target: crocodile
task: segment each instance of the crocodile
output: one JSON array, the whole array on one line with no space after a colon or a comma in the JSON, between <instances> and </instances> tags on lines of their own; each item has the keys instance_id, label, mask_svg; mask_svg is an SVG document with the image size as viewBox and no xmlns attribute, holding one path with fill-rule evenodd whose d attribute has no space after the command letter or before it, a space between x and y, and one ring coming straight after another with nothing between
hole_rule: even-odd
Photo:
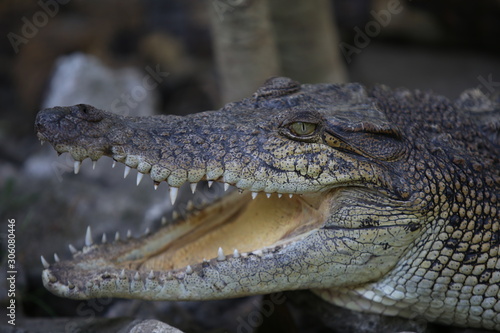
<instances>
[{"instance_id":1,"label":"crocodile","mask_svg":"<svg viewBox=\"0 0 500 333\"><path fill-rule=\"evenodd\" d=\"M410 318L422 318L428 321L459 326L500 330L500 100L475 89L464 91L456 101L429 92L376 85L369 88L357 83L339 84L301 84L289 78L276 77L270 79L249 98L227 104L220 109L183 116L161 115L142 117L121 116L83 104L45 109L37 114L35 128L38 138L51 144L58 153L69 152L75 161L75 174L86 157L96 161L105 155L125 165L125 175L133 168L137 169L137 181L148 173L156 186L162 182L169 184L171 202L175 202L180 186L190 186L194 192L199 182L223 183L227 193L205 207L179 217L142 237L122 239L117 235L113 241L95 242L89 228L81 251L70 245L73 259L49 262L42 257L44 286L55 295L76 299L114 297L150 300L211 300L308 288L330 303L358 311Z\"/></svg>"}]
</instances>

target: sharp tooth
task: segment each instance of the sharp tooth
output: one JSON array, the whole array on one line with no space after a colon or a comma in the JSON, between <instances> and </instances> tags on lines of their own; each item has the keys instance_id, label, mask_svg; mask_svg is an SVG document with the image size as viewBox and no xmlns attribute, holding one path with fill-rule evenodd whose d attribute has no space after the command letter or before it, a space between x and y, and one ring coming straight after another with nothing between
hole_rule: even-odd
<instances>
[{"instance_id":1,"label":"sharp tooth","mask_svg":"<svg viewBox=\"0 0 500 333\"><path fill-rule=\"evenodd\" d=\"M41 261L44 268L47 269L51 266L50 265L45 259L42 255L41 257Z\"/></svg>"},{"instance_id":2,"label":"sharp tooth","mask_svg":"<svg viewBox=\"0 0 500 333\"><path fill-rule=\"evenodd\" d=\"M91 231L91 227L89 226L88 225L85 237L85 245L87 246L91 246L93 243Z\"/></svg>"},{"instance_id":3,"label":"sharp tooth","mask_svg":"<svg viewBox=\"0 0 500 333\"><path fill-rule=\"evenodd\" d=\"M120 233L117 231L115 234L115 241L119 241L120 239Z\"/></svg>"},{"instance_id":4,"label":"sharp tooth","mask_svg":"<svg viewBox=\"0 0 500 333\"><path fill-rule=\"evenodd\" d=\"M159 183L158 182L154 182L154 189L157 190L159 185Z\"/></svg>"},{"instance_id":5,"label":"sharp tooth","mask_svg":"<svg viewBox=\"0 0 500 333\"><path fill-rule=\"evenodd\" d=\"M211 188L213 184L213 181L209 180L208 183L208 187Z\"/></svg>"},{"instance_id":6,"label":"sharp tooth","mask_svg":"<svg viewBox=\"0 0 500 333\"><path fill-rule=\"evenodd\" d=\"M54 258L55 262L60 262L60 258L58 257L57 253L54 253Z\"/></svg>"},{"instance_id":7,"label":"sharp tooth","mask_svg":"<svg viewBox=\"0 0 500 333\"><path fill-rule=\"evenodd\" d=\"M138 186L140 183L142 179L144 174L143 174L139 172L137 174L136 185Z\"/></svg>"},{"instance_id":8,"label":"sharp tooth","mask_svg":"<svg viewBox=\"0 0 500 333\"><path fill-rule=\"evenodd\" d=\"M131 230L129 230L131 229L127 230L127 232L126 236L128 239L131 238L132 234L131 235Z\"/></svg>"},{"instance_id":9,"label":"sharp tooth","mask_svg":"<svg viewBox=\"0 0 500 333\"><path fill-rule=\"evenodd\" d=\"M164 215L161 219L161 225L166 225L167 221L167 219Z\"/></svg>"},{"instance_id":10,"label":"sharp tooth","mask_svg":"<svg viewBox=\"0 0 500 333\"><path fill-rule=\"evenodd\" d=\"M136 272L134 276L134 280L139 281L140 280L140 276L138 272Z\"/></svg>"},{"instance_id":11,"label":"sharp tooth","mask_svg":"<svg viewBox=\"0 0 500 333\"><path fill-rule=\"evenodd\" d=\"M144 235L148 235L150 233L150 229L148 226L145 230Z\"/></svg>"},{"instance_id":12,"label":"sharp tooth","mask_svg":"<svg viewBox=\"0 0 500 333\"><path fill-rule=\"evenodd\" d=\"M227 191L229 188L230 184L226 183L224 183L224 191Z\"/></svg>"},{"instance_id":13,"label":"sharp tooth","mask_svg":"<svg viewBox=\"0 0 500 333\"><path fill-rule=\"evenodd\" d=\"M92 167L94 171L96 166L97 161L92 161Z\"/></svg>"},{"instance_id":14,"label":"sharp tooth","mask_svg":"<svg viewBox=\"0 0 500 333\"><path fill-rule=\"evenodd\" d=\"M193 273L193 270L191 266L189 264L186 268L186 274L188 274L188 275Z\"/></svg>"},{"instance_id":15,"label":"sharp tooth","mask_svg":"<svg viewBox=\"0 0 500 333\"><path fill-rule=\"evenodd\" d=\"M119 276L120 279L125 279L126 278L125 271L123 268Z\"/></svg>"},{"instance_id":16,"label":"sharp tooth","mask_svg":"<svg viewBox=\"0 0 500 333\"><path fill-rule=\"evenodd\" d=\"M178 188L176 187L172 187L171 185L170 190L170 200L173 206L175 202L177 197L178 192Z\"/></svg>"},{"instance_id":17,"label":"sharp tooth","mask_svg":"<svg viewBox=\"0 0 500 333\"><path fill-rule=\"evenodd\" d=\"M116 164L116 161L113 161L112 166L112 168L115 168Z\"/></svg>"},{"instance_id":18,"label":"sharp tooth","mask_svg":"<svg viewBox=\"0 0 500 333\"><path fill-rule=\"evenodd\" d=\"M40 140L41 147L42 146L44 145L44 141L42 140Z\"/></svg>"},{"instance_id":19,"label":"sharp tooth","mask_svg":"<svg viewBox=\"0 0 500 333\"><path fill-rule=\"evenodd\" d=\"M217 260L219 261L223 261L225 260L225 256L222 248L220 247L219 247L217 256Z\"/></svg>"},{"instance_id":20,"label":"sharp tooth","mask_svg":"<svg viewBox=\"0 0 500 333\"><path fill-rule=\"evenodd\" d=\"M148 280L149 279L151 280L155 278L155 276L153 270L151 270L148 276Z\"/></svg>"},{"instance_id":21,"label":"sharp tooth","mask_svg":"<svg viewBox=\"0 0 500 333\"><path fill-rule=\"evenodd\" d=\"M289 195L289 198L292 198L293 196L293 194L291 192Z\"/></svg>"},{"instance_id":22,"label":"sharp tooth","mask_svg":"<svg viewBox=\"0 0 500 333\"><path fill-rule=\"evenodd\" d=\"M80 169L81 163L80 161L74 161L74 173L77 174L78 174Z\"/></svg>"},{"instance_id":23,"label":"sharp tooth","mask_svg":"<svg viewBox=\"0 0 500 333\"><path fill-rule=\"evenodd\" d=\"M107 237L105 233L103 233L101 241L104 245L107 241Z\"/></svg>"},{"instance_id":24,"label":"sharp tooth","mask_svg":"<svg viewBox=\"0 0 500 333\"><path fill-rule=\"evenodd\" d=\"M130 170L131 168L127 166L125 166L124 173L124 178L126 178L130 172Z\"/></svg>"},{"instance_id":25,"label":"sharp tooth","mask_svg":"<svg viewBox=\"0 0 500 333\"><path fill-rule=\"evenodd\" d=\"M198 183L191 183L190 186L192 193L194 194L196 190L197 184Z\"/></svg>"},{"instance_id":26,"label":"sharp tooth","mask_svg":"<svg viewBox=\"0 0 500 333\"><path fill-rule=\"evenodd\" d=\"M233 254L233 258L239 258L240 256L239 251L236 249L234 249Z\"/></svg>"},{"instance_id":27,"label":"sharp tooth","mask_svg":"<svg viewBox=\"0 0 500 333\"><path fill-rule=\"evenodd\" d=\"M266 193L266 197L269 198L271 197L271 193Z\"/></svg>"},{"instance_id":28,"label":"sharp tooth","mask_svg":"<svg viewBox=\"0 0 500 333\"><path fill-rule=\"evenodd\" d=\"M282 193L278 193L278 198L281 198L282 197Z\"/></svg>"},{"instance_id":29,"label":"sharp tooth","mask_svg":"<svg viewBox=\"0 0 500 333\"><path fill-rule=\"evenodd\" d=\"M76 254L78 252L76 248L71 244L69 244L68 247L72 255L73 253L73 255Z\"/></svg>"},{"instance_id":30,"label":"sharp tooth","mask_svg":"<svg viewBox=\"0 0 500 333\"><path fill-rule=\"evenodd\" d=\"M252 199L255 199L257 197L258 193L259 192L252 192L251 197L252 195Z\"/></svg>"},{"instance_id":31,"label":"sharp tooth","mask_svg":"<svg viewBox=\"0 0 500 333\"><path fill-rule=\"evenodd\" d=\"M252 251L252 253L260 257L262 257L263 253L263 251L259 249L259 250Z\"/></svg>"}]
</instances>

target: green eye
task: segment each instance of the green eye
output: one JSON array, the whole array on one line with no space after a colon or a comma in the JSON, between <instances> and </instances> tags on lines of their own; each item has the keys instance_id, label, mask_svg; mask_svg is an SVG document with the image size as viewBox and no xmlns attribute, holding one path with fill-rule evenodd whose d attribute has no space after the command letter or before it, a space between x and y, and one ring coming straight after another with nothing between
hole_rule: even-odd
<instances>
[{"instance_id":1,"label":"green eye","mask_svg":"<svg viewBox=\"0 0 500 333\"><path fill-rule=\"evenodd\" d=\"M303 122L293 122L289 127L291 131L294 135L301 136L306 136L312 134L316 129L317 125L313 123Z\"/></svg>"}]
</instances>

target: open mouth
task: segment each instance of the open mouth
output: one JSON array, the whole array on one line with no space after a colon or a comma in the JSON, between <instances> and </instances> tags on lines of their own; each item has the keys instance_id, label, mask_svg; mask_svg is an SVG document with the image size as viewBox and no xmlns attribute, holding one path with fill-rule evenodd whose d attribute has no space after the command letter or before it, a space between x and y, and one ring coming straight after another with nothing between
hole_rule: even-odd
<instances>
[{"instance_id":1,"label":"open mouth","mask_svg":"<svg viewBox=\"0 0 500 333\"><path fill-rule=\"evenodd\" d=\"M146 271L155 270L161 271L182 269L211 260L225 260L227 254L233 257L246 256L250 253L257 255L272 251L285 245L295 239L304 237L311 231L323 225L325 218L325 200L320 198L316 195L296 195L291 197L287 195L279 197L275 194L268 197L261 194L252 199L251 194L234 192L220 199L213 204L182 219L177 220L171 225L162 228L153 234L146 237L142 245L135 246L132 251L126 251L114 259L117 267ZM137 253L142 254L138 258Z\"/></svg>"},{"instance_id":2,"label":"open mouth","mask_svg":"<svg viewBox=\"0 0 500 333\"><path fill-rule=\"evenodd\" d=\"M84 248L80 252L70 245L73 256L72 260L62 261L56 255L56 263L49 264L42 256L42 262L45 268L43 275L45 286L54 293L65 297L78 298L98 297L103 295L93 293L92 285L103 285L104 281L111 278L119 281L125 278L132 281L144 278L165 280L184 277L211 265L215 266L224 262L270 257L290 244L305 238L312 232L324 226L329 211L331 195L323 193L301 194L253 192L241 188L227 193L202 209L194 209L168 223L164 223L158 230L137 238L127 236L126 240L117 237L112 241L103 239L102 243L95 242L88 227ZM80 278L87 283L76 287L75 280ZM78 172L80 164L75 162L75 172ZM118 293L116 297L128 297L126 293L122 294ZM225 189L234 188L225 184ZM214 181L223 182L222 178ZM62 148L56 147L59 152Z\"/></svg>"}]
</instances>

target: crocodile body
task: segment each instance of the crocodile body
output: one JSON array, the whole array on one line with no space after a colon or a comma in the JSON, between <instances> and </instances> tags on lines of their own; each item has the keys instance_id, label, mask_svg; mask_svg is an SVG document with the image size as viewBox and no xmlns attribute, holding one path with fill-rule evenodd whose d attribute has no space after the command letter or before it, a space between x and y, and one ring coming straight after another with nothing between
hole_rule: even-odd
<instances>
[{"instance_id":1,"label":"crocodile body","mask_svg":"<svg viewBox=\"0 0 500 333\"><path fill-rule=\"evenodd\" d=\"M142 174L149 174L155 183L168 182L173 202L180 186L190 182L194 191L197 181L216 181L238 189L193 214L180 218L143 237L96 244L88 232L85 247L80 251L72 249L74 259L50 264L44 260L43 282L55 294L69 298L120 297L153 300L191 300L218 299L286 290L311 289L327 301L355 310L414 318L467 327L480 327L500 331L500 163L500 110L498 102L474 90L463 93L456 102L428 93L380 86L368 89L358 84L335 85L331 84L301 85L287 78L272 78L250 98L226 105L223 109L184 116L122 117L84 105L46 109L38 114L35 127L40 139L51 143L58 152L69 152L75 160L75 172L83 159L109 156Z\"/></svg>"}]
</instances>

